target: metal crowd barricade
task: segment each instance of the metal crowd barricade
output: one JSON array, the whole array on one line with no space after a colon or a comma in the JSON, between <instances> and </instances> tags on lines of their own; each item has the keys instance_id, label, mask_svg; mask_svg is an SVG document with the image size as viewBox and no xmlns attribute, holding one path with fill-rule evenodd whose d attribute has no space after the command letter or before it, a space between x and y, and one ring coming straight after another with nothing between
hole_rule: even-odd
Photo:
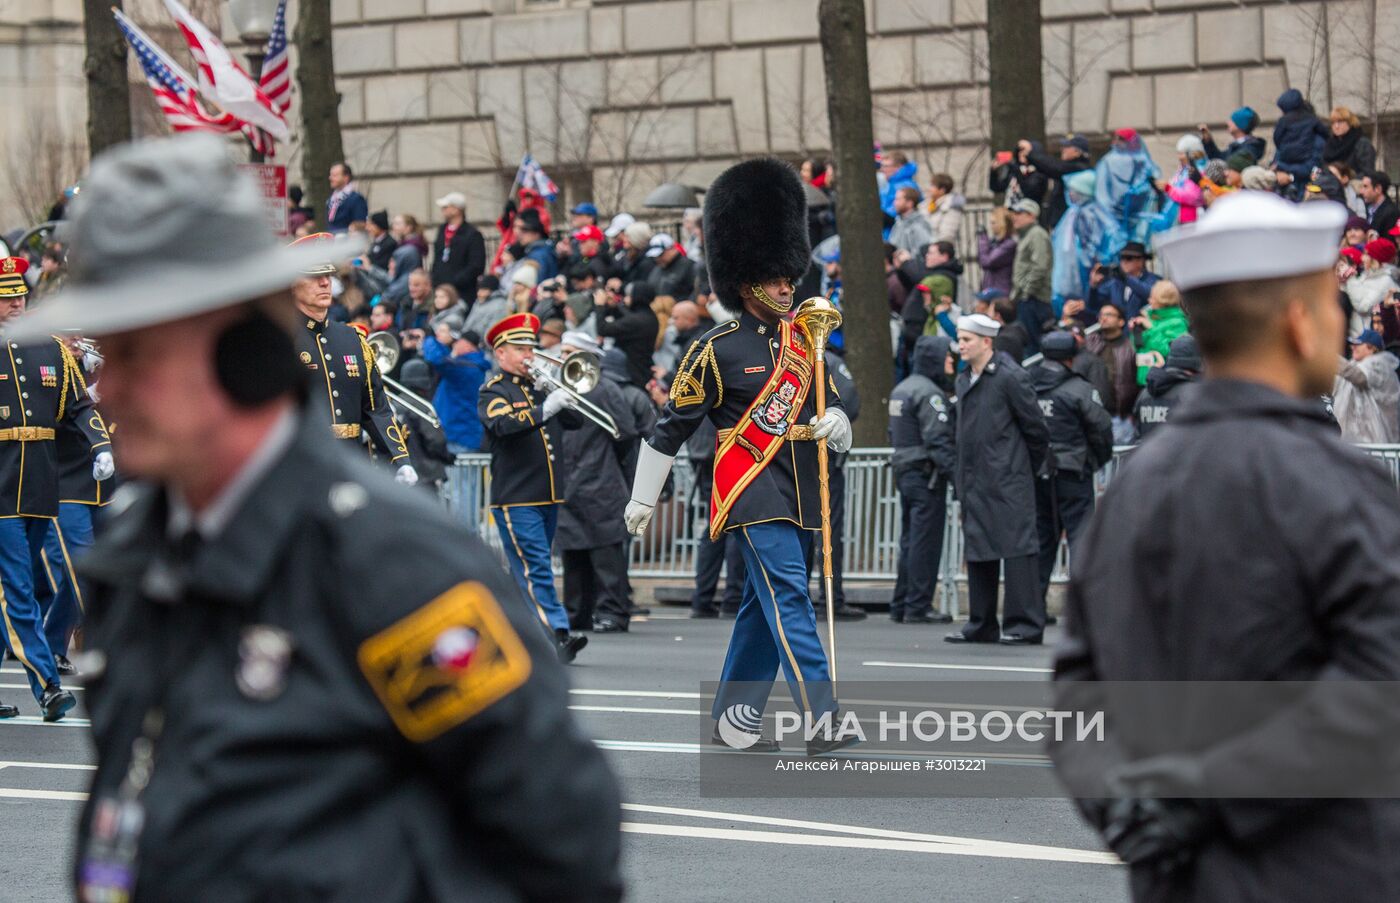
<instances>
[{"instance_id":1,"label":"metal crowd barricade","mask_svg":"<svg viewBox=\"0 0 1400 903\"><path fill-rule=\"evenodd\" d=\"M841 540L844 550L843 579L854 581L893 581L896 576L900 529L900 504L893 473L888 464L891 448L863 448L850 451L845 466L846 520ZM703 531L707 529L708 500L697 497L693 470L684 452L675 460L669 496L664 494L646 534L630 542L629 573L638 578L670 578L689 583L695 576L695 562ZM489 456L484 454L460 455L450 470L443 494L447 505L494 549L500 550L500 540L488 510L490 494ZM966 578L959 504L949 493L939 576L943 611L958 617L960 600L959 582ZM1400 446L1367 445L1359 447L1383 463L1395 484L1400 487ZM1133 447L1115 447L1113 458L1096 477L1096 491L1101 494ZM1062 541L1051 582L1065 582L1069 576L1068 550Z\"/></svg>"}]
</instances>

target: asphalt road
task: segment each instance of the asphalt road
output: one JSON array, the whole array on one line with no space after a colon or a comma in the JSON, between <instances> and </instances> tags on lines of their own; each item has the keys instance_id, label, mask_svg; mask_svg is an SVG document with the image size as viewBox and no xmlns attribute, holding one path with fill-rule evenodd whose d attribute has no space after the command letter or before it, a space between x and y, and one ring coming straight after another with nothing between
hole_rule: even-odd
<instances>
[{"instance_id":1,"label":"asphalt road","mask_svg":"<svg viewBox=\"0 0 1400 903\"><path fill-rule=\"evenodd\" d=\"M772 901L1044 901L1048 903L1116 903L1127 900L1126 871L1111 860L1067 800L1008 798L722 798L701 794L700 757L743 755L699 743L701 682L717 678L733 621L690 621L677 609L662 609L624 635L595 636L572 670L577 716L605 748L623 784L625 863L629 901L703 901L749 899ZM70 900L67 881L73 828L92 757L81 706L63 725L42 725L14 662L0 670L0 697L19 704L25 717L0 724L0 899L7 903L51 903ZM877 614L864 622L838 624L838 675L844 681L1046 680L1049 648L957 647L942 643L945 626L896 626ZM843 755L860 759L860 746Z\"/></svg>"}]
</instances>

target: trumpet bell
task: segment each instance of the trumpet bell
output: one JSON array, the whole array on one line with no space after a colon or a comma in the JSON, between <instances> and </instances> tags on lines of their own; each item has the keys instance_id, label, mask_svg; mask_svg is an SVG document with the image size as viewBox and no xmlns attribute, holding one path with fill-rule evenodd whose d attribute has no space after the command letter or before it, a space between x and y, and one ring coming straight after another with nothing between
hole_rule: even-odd
<instances>
[{"instance_id":1,"label":"trumpet bell","mask_svg":"<svg viewBox=\"0 0 1400 903\"><path fill-rule=\"evenodd\" d=\"M382 376L394 370L401 355L401 347L399 341L391 334L384 331L369 334L366 341L374 352L376 361L376 366Z\"/></svg>"},{"instance_id":2,"label":"trumpet bell","mask_svg":"<svg viewBox=\"0 0 1400 903\"><path fill-rule=\"evenodd\" d=\"M580 394L586 395L596 387L601 377L601 371L598 362L586 352L577 352L565 357L561 369L561 380L567 386Z\"/></svg>"}]
</instances>

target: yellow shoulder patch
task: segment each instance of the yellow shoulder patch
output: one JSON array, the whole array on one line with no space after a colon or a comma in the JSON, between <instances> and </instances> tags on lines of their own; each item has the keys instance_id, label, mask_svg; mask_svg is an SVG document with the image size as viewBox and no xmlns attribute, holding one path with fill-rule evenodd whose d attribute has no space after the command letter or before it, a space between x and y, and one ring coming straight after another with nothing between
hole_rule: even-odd
<instances>
[{"instance_id":1,"label":"yellow shoulder patch","mask_svg":"<svg viewBox=\"0 0 1400 903\"><path fill-rule=\"evenodd\" d=\"M463 723L523 684L533 669L529 654L492 593L481 583L470 581L458 584L417 611L365 641L357 651L360 668L400 732L410 741L424 743Z\"/></svg>"},{"instance_id":2,"label":"yellow shoulder patch","mask_svg":"<svg viewBox=\"0 0 1400 903\"><path fill-rule=\"evenodd\" d=\"M512 404L508 399L502 398L495 398L490 401L487 406L487 418L493 418L506 415L511 413L513 408Z\"/></svg>"}]
</instances>

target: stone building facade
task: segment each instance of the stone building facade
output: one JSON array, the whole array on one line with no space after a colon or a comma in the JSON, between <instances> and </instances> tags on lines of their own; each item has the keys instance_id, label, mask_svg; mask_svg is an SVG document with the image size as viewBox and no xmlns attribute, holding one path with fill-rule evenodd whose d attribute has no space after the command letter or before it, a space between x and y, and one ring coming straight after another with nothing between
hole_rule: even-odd
<instances>
[{"instance_id":1,"label":"stone building facade","mask_svg":"<svg viewBox=\"0 0 1400 903\"><path fill-rule=\"evenodd\" d=\"M435 220L432 198L462 189L477 222L495 219L522 154L531 152L563 188L568 202L590 197L606 210L634 207L663 180L702 185L740 156L769 152L795 159L829 149L816 0L330 0L335 28L334 46L346 150L375 206ZM1142 130L1159 162L1169 166L1176 137L1203 120L1222 130L1227 114L1242 103L1256 107L1268 125L1278 113L1273 100L1290 84L1303 90L1321 112L1341 103L1376 122L1381 148L1400 146L1400 4L1395 0L1042 0L1045 103L1049 134L1080 131L1100 138L1123 124ZM986 0L867 0L875 136L887 147L908 151L927 172L947 170L973 195L985 194L987 147ZM6 0L0 3L0 85L31 108L49 110L70 134L81 136L84 113L79 0ZM283 156L296 168L296 145Z\"/></svg>"},{"instance_id":2,"label":"stone building facade","mask_svg":"<svg viewBox=\"0 0 1400 903\"><path fill-rule=\"evenodd\" d=\"M566 189L569 201L589 196L606 210L632 207L662 180L702 185L739 156L770 152L794 159L830 148L815 0L333 0L336 58L347 150L372 186L375 204L432 216L431 199L454 187L466 192L478 220L495 218L521 154L531 152ZM1043 0L1044 77L1048 132L1100 135L1125 124L1143 131L1158 161L1169 167L1178 134L1208 121L1221 131L1229 111L1247 102L1272 123L1277 95L1290 85L1303 89L1320 111L1345 103L1364 117L1400 112L1400 3L1372 0L1301 3L1249 0ZM921 163L921 171L947 170L975 194L985 193L987 147L986 0L867 0L875 135L888 148L904 149Z\"/></svg>"}]
</instances>

